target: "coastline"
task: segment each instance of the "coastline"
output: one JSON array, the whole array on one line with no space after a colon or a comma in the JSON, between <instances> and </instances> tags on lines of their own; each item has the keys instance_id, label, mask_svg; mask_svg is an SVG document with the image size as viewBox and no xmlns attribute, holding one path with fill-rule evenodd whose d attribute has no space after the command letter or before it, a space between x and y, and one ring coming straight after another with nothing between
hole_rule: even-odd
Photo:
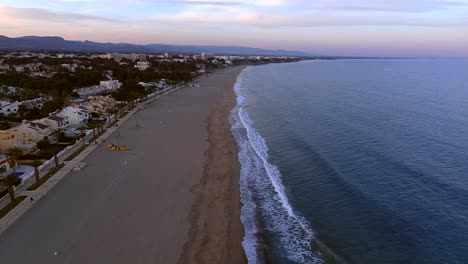
<instances>
[{"instance_id":1,"label":"coastline","mask_svg":"<svg viewBox=\"0 0 468 264\"><path fill-rule=\"evenodd\" d=\"M236 95L234 91L234 86L239 75L245 67L236 67L231 74L225 77L222 86L223 91L222 98L211 111L206 121L208 149L205 154L206 159L200 183L194 186L192 191L196 197L190 212L190 227L189 236L178 263L248 263L242 245L244 230L240 217L241 211L240 188L240 165L237 155L238 151L237 144L231 131L231 125L229 118L231 111L236 104Z\"/></svg>"}]
</instances>

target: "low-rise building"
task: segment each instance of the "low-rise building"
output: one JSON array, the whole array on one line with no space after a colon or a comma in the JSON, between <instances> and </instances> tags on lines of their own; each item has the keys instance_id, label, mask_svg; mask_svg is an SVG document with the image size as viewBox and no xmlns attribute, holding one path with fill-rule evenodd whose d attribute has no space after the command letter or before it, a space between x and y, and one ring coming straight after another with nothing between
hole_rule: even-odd
<instances>
[{"instance_id":1,"label":"low-rise building","mask_svg":"<svg viewBox=\"0 0 468 264\"><path fill-rule=\"evenodd\" d=\"M107 111L116 107L117 103L115 99L110 96L101 96L97 95L95 96L89 96L85 102L72 104L71 106L80 108L84 109L89 113L93 113L93 112L97 113L101 115L107 115Z\"/></svg>"},{"instance_id":2,"label":"low-rise building","mask_svg":"<svg viewBox=\"0 0 468 264\"><path fill-rule=\"evenodd\" d=\"M21 104L20 102L2 101L0 101L0 113L5 114L3 115L15 114L17 113Z\"/></svg>"},{"instance_id":3,"label":"low-rise building","mask_svg":"<svg viewBox=\"0 0 468 264\"><path fill-rule=\"evenodd\" d=\"M58 116L65 118L67 124L72 128L79 128L87 125L88 122L91 117L91 116L87 111L82 108L70 106L65 108L62 111L58 113Z\"/></svg>"},{"instance_id":4,"label":"low-rise building","mask_svg":"<svg viewBox=\"0 0 468 264\"><path fill-rule=\"evenodd\" d=\"M69 126L69 124L67 124L65 118L54 114L42 119L38 120L38 122L49 126L51 129L55 131L56 130L63 131L70 127Z\"/></svg>"},{"instance_id":5,"label":"low-rise building","mask_svg":"<svg viewBox=\"0 0 468 264\"><path fill-rule=\"evenodd\" d=\"M23 121L22 124L14 128L17 133L17 140L23 143L32 143L32 142L36 143L42 140L46 139L52 142L56 141L54 134L54 130L46 124L36 121Z\"/></svg>"}]
</instances>

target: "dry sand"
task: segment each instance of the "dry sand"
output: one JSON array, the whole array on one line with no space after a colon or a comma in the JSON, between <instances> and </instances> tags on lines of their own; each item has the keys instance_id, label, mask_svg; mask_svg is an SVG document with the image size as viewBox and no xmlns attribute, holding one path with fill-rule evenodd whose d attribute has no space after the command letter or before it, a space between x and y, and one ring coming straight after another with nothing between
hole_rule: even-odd
<instances>
[{"instance_id":1,"label":"dry sand","mask_svg":"<svg viewBox=\"0 0 468 264\"><path fill-rule=\"evenodd\" d=\"M244 230L240 220L239 173L236 145L230 131L228 115L235 102L233 86L242 68L233 68L217 72L199 81L200 87L186 88L157 100L139 112L118 130L119 136L115 135L107 142L130 145L131 150L127 152L109 152L103 144L84 160L87 164L82 171L70 173L41 200L0 236L0 255L3 263L189 263L244 263L245 258L241 245Z\"/></svg>"}]
</instances>

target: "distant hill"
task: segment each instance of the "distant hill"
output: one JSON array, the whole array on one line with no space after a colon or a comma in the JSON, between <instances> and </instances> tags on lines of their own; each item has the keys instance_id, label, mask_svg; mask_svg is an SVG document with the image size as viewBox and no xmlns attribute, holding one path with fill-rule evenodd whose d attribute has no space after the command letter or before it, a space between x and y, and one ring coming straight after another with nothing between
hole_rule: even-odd
<instances>
[{"instance_id":1,"label":"distant hill","mask_svg":"<svg viewBox=\"0 0 468 264\"><path fill-rule=\"evenodd\" d=\"M11 38L0 35L0 50L32 50L55 51L82 52L110 52L133 53L174 53L193 54L201 52L228 55L257 55L288 56L295 56L306 57L311 55L303 52L284 50L271 50L255 48L232 46L200 46L178 45L151 44L147 45L140 45L124 43L103 43L88 41L72 41L66 40L61 37L48 37L28 36L15 38Z\"/></svg>"}]
</instances>

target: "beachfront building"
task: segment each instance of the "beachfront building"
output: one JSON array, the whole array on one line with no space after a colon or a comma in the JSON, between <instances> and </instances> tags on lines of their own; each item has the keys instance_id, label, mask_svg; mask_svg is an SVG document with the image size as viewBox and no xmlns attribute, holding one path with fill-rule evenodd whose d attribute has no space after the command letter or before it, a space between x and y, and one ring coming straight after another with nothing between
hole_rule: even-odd
<instances>
[{"instance_id":1,"label":"beachfront building","mask_svg":"<svg viewBox=\"0 0 468 264\"><path fill-rule=\"evenodd\" d=\"M51 115L47 117L39 120L37 122L44 124L48 126L53 130L56 131L54 130L64 131L69 128L69 124L67 124L65 118L57 115Z\"/></svg>"},{"instance_id":2,"label":"beachfront building","mask_svg":"<svg viewBox=\"0 0 468 264\"><path fill-rule=\"evenodd\" d=\"M69 106L60 111L57 115L64 118L65 119L67 124L72 128L79 128L87 125L88 122L91 117L91 116L88 112L88 111L83 108L77 107Z\"/></svg>"},{"instance_id":3,"label":"beachfront building","mask_svg":"<svg viewBox=\"0 0 468 264\"><path fill-rule=\"evenodd\" d=\"M85 102L72 104L71 106L80 108L84 109L89 113L93 113L93 112L97 113L101 115L107 115L107 111L116 107L117 103L115 99L110 96L103 96L97 95L95 96L89 96Z\"/></svg>"},{"instance_id":4,"label":"beachfront building","mask_svg":"<svg viewBox=\"0 0 468 264\"><path fill-rule=\"evenodd\" d=\"M102 93L105 93L112 92L118 89L122 86L122 83L117 80L110 80L108 81L100 81L100 84L98 85L75 89L73 91L80 95L80 97L85 97L95 95Z\"/></svg>"},{"instance_id":5,"label":"beachfront building","mask_svg":"<svg viewBox=\"0 0 468 264\"><path fill-rule=\"evenodd\" d=\"M46 139L52 142L56 142L53 129L47 125L39 122L30 121L23 121L23 123L15 128L17 136L17 140L23 143L30 143L34 142L36 143L42 140Z\"/></svg>"}]
</instances>

